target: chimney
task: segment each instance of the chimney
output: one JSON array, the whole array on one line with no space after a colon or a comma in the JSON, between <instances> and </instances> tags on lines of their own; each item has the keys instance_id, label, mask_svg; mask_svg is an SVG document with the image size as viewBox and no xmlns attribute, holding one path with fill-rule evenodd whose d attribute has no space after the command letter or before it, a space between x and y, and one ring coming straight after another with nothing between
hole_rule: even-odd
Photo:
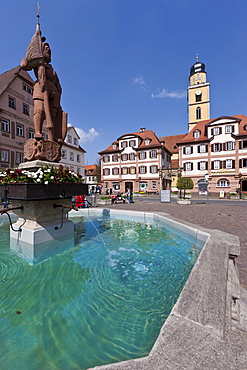
<instances>
[{"instance_id":1,"label":"chimney","mask_svg":"<svg viewBox=\"0 0 247 370\"><path fill-rule=\"evenodd\" d=\"M145 126L144 128L140 128L140 133L142 133L146 131L146 130Z\"/></svg>"}]
</instances>

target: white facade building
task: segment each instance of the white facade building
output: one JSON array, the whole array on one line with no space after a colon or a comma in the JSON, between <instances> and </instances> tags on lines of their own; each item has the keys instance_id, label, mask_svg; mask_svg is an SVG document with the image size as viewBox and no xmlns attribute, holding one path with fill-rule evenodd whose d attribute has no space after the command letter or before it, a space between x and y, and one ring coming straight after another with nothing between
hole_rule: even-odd
<instances>
[{"instance_id":1,"label":"white facade building","mask_svg":"<svg viewBox=\"0 0 247 370\"><path fill-rule=\"evenodd\" d=\"M111 144L106 150L99 152L101 156L102 170L102 178L104 185L104 190L111 189L114 191L126 192L129 187L134 192L143 191L156 193L162 189L170 189L171 182L171 178L167 176L165 177L160 176L160 169L164 169L169 167L171 162L171 154L169 151L158 138L152 130L146 130L143 128L138 132L123 135Z\"/></svg>"},{"instance_id":2,"label":"white facade building","mask_svg":"<svg viewBox=\"0 0 247 370\"><path fill-rule=\"evenodd\" d=\"M85 161L84 159L85 151L84 149L80 147L79 142L80 138L76 130L73 126L69 126L67 130L66 138L62 147L62 157L60 161L60 163L67 167L71 170L79 174L83 177L83 180L85 177L85 172L84 167Z\"/></svg>"}]
</instances>

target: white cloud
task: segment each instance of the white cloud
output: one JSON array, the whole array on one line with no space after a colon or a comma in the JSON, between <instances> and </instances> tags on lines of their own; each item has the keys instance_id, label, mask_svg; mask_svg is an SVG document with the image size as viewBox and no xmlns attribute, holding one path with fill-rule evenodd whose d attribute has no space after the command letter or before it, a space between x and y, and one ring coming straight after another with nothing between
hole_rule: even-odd
<instances>
[{"instance_id":1,"label":"white cloud","mask_svg":"<svg viewBox=\"0 0 247 370\"><path fill-rule=\"evenodd\" d=\"M186 91L181 92L177 91L173 91L169 92L168 90L164 88L160 92L156 94L152 93L151 96L153 98L167 98L165 97L173 98L177 99L186 97L187 95Z\"/></svg>"},{"instance_id":2,"label":"white cloud","mask_svg":"<svg viewBox=\"0 0 247 370\"><path fill-rule=\"evenodd\" d=\"M134 84L145 85L146 83L144 78L143 75L141 75L139 76L132 79L134 80L132 80Z\"/></svg>"},{"instance_id":3,"label":"white cloud","mask_svg":"<svg viewBox=\"0 0 247 370\"><path fill-rule=\"evenodd\" d=\"M89 141L90 142L94 141L94 140L99 134L94 128L90 128L86 133L83 129L79 128L75 127L77 128L75 128L80 138L80 143L82 144Z\"/></svg>"}]
</instances>

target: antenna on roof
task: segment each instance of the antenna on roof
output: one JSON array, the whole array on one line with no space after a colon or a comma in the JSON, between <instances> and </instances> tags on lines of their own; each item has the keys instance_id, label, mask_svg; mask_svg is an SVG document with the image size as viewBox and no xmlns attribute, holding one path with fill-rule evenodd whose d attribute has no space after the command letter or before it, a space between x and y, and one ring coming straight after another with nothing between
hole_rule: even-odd
<instances>
[{"instance_id":1,"label":"antenna on roof","mask_svg":"<svg viewBox=\"0 0 247 370\"><path fill-rule=\"evenodd\" d=\"M37 23L40 24L39 22L40 14L40 6L38 0L36 6L36 11Z\"/></svg>"},{"instance_id":2,"label":"antenna on roof","mask_svg":"<svg viewBox=\"0 0 247 370\"><path fill-rule=\"evenodd\" d=\"M196 64L199 60L199 54L196 54Z\"/></svg>"}]
</instances>

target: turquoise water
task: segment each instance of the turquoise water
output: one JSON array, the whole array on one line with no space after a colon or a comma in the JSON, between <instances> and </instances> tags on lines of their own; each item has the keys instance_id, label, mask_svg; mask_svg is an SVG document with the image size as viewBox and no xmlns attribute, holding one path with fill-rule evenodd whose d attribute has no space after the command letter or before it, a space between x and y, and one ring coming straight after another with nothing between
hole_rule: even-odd
<instances>
[{"instance_id":1,"label":"turquoise water","mask_svg":"<svg viewBox=\"0 0 247 370\"><path fill-rule=\"evenodd\" d=\"M95 218L92 224L86 217L72 218L75 223L75 247L31 267L25 260L9 250L9 223L1 224L0 249L0 370L24 370L57 369L61 370L84 369L98 365L131 359L147 355L151 349L159 333L161 327L173 307L200 252L202 245L197 245L191 240L187 240L158 225L125 220Z\"/></svg>"}]
</instances>

